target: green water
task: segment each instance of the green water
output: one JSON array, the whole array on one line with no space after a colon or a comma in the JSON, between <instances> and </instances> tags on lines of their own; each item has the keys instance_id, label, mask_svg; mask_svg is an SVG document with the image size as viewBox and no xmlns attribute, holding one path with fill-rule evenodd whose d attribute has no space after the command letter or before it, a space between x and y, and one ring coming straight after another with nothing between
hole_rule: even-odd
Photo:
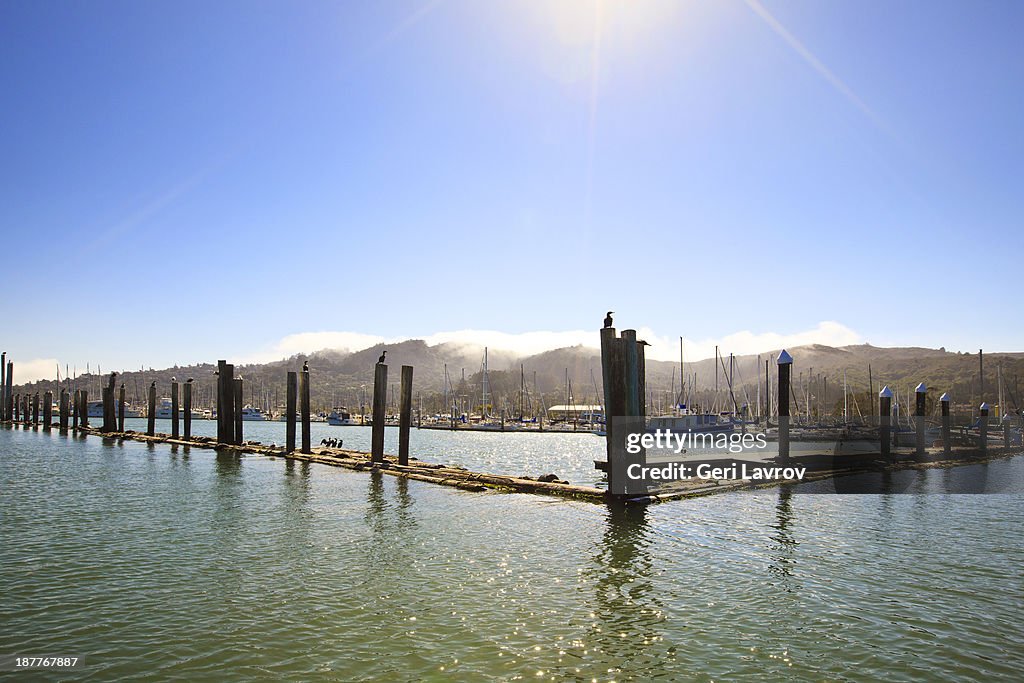
<instances>
[{"instance_id":1,"label":"green water","mask_svg":"<svg viewBox=\"0 0 1024 683\"><path fill-rule=\"evenodd\" d=\"M14 680L386 680L1016 680L1024 664L1024 549L1021 542L1024 502L1019 494L833 496L771 492L727 495L625 510L525 495L470 493L390 477L250 456L240 460L203 450L109 442L0 428L0 587L0 654L84 656L85 668L66 673L0 673ZM961 469L993 479L1021 480L1024 458ZM954 472L917 472L926 490Z\"/></svg>"}]
</instances>

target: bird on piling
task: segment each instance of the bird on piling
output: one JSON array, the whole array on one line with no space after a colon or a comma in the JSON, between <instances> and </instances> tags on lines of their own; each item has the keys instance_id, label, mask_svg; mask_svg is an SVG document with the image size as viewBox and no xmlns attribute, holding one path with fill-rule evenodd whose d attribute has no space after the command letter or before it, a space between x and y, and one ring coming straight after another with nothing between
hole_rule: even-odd
<instances>
[{"instance_id":1,"label":"bird on piling","mask_svg":"<svg viewBox=\"0 0 1024 683\"><path fill-rule=\"evenodd\" d=\"M192 383L193 382L193 378L189 377L186 382L188 383Z\"/></svg>"},{"instance_id":2,"label":"bird on piling","mask_svg":"<svg viewBox=\"0 0 1024 683\"><path fill-rule=\"evenodd\" d=\"M613 323L612 314L615 312L611 311L608 311L604 320L604 328L608 328L612 327Z\"/></svg>"},{"instance_id":3,"label":"bird on piling","mask_svg":"<svg viewBox=\"0 0 1024 683\"><path fill-rule=\"evenodd\" d=\"M651 344L650 344L644 340L638 340L637 343L638 345L647 346L651 346Z\"/></svg>"},{"instance_id":4,"label":"bird on piling","mask_svg":"<svg viewBox=\"0 0 1024 683\"><path fill-rule=\"evenodd\" d=\"M151 382L151 388L155 388L156 382L155 380Z\"/></svg>"},{"instance_id":5,"label":"bird on piling","mask_svg":"<svg viewBox=\"0 0 1024 683\"><path fill-rule=\"evenodd\" d=\"M177 381L175 376L172 376L171 378L171 382L175 382Z\"/></svg>"},{"instance_id":6,"label":"bird on piling","mask_svg":"<svg viewBox=\"0 0 1024 683\"><path fill-rule=\"evenodd\" d=\"M305 361L304 362L304 366L303 364L302 371L305 372L309 372L308 361L309 360Z\"/></svg>"},{"instance_id":7,"label":"bird on piling","mask_svg":"<svg viewBox=\"0 0 1024 683\"><path fill-rule=\"evenodd\" d=\"M377 360L377 364L384 364L385 362L386 350L384 350Z\"/></svg>"}]
</instances>

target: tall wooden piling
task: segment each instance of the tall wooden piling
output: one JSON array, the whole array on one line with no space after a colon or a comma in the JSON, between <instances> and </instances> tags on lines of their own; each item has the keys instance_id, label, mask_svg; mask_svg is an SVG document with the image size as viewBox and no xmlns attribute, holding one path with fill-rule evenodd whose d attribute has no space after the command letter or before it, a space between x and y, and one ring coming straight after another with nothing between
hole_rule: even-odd
<instances>
[{"instance_id":1,"label":"tall wooden piling","mask_svg":"<svg viewBox=\"0 0 1024 683\"><path fill-rule=\"evenodd\" d=\"M242 406L244 394L243 379L240 377L233 379L233 394L234 418L233 443L240 446L243 442L243 421Z\"/></svg>"},{"instance_id":2,"label":"tall wooden piling","mask_svg":"<svg viewBox=\"0 0 1024 683\"><path fill-rule=\"evenodd\" d=\"M384 463L384 442L387 395L387 365L379 362L375 367L372 416L371 451L371 462L376 463Z\"/></svg>"},{"instance_id":3,"label":"tall wooden piling","mask_svg":"<svg viewBox=\"0 0 1024 683\"><path fill-rule=\"evenodd\" d=\"M81 404L80 411L80 425L83 427L89 427L89 418L88 411L89 413L88 400L88 389L82 389L80 400Z\"/></svg>"},{"instance_id":4,"label":"tall wooden piling","mask_svg":"<svg viewBox=\"0 0 1024 683\"><path fill-rule=\"evenodd\" d=\"M234 376L234 366L223 361L218 362L218 380L219 414L222 418L218 423L221 433L218 440L222 443L230 444L235 443L235 419Z\"/></svg>"},{"instance_id":5,"label":"tall wooden piling","mask_svg":"<svg viewBox=\"0 0 1024 683\"><path fill-rule=\"evenodd\" d=\"M50 431L52 426L52 415L53 393L49 390L44 393L43 400L43 427L45 431Z\"/></svg>"},{"instance_id":6,"label":"tall wooden piling","mask_svg":"<svg viewBox=\"0 0 1024 683\"><path fill-rule=\"evenodd\" d=\"M215 374L217 375L216 392L217 432L217 442L224 443L226 431L224 424L225 412L223 408L222 401L224 393L223 388L223 378L226 372L226 360L218 360L218 368Z\"/></svg>"},{"instance_id":7,"label":"tall wooden piling","mask_svg":"<svg viewBox=\"0 0 1024 683\"><path fill-rule=\"evenodd\" d=\"M183 400L184 404L183 409L183 434L185 440L191 440L192 404L192 380L191 378L185 382L183 393L184 393Z\"/></svg>"},{"instance_id":8,"label":"tall wooden piling","mask_svg":"<svg viewBox=\"0 0 1024 683\"><path fill-rule=\"evenodd\" d=\"M636 346L637 360L637 377L638 387L639 409L638 415L645 418L647 414L646 389L646 375L645 348L648 344L644 341L638 341Z\"/></svg>"},{"instance_id":9,"label":"tall wooden piling","mask_svg":"<svg viewBox=\"0 0 1024 683\"><path fill-rule=\"evenodd\" d=\"M7 391L6 372L7 368L6 351L0 354L0 421L6 421L10 418L7 413Z\"/></svg>"},{"instance_id":10,"label":"tall wooden piling","mask_svg":"<svg viewBox=\"0 0 1024 683\"><path fill-rule=\"evenodd\" d=\"M614 395L613 386L613 357L617 339L615 328L607 327L600 330L600 335L602 366L602 377L604 400L604 411L606 442L606 456L611 463L612 446L613 440L612 432L613 430L612 415L622 415L622 412L613 412L613 402L618 403L619 397Z\"/></svg>"},{"instance_id":11,"label":"tall wooden piling","mask_svg":"<svg viewBox=\"0 0 1024 683\"><path fill-rule=\"evenodd\" d=\"M885 460L891 457L891 440L890 436L891 428L892 399L893 395L892 391L886 385L879 393L879 427L880 449L881 455Z\"/></svg>"},{"instance_id":12,"label":"tall wooden piling","mask_svg":"<svg viewBox=\"0 0 1024 683\"><path fill-rule=\"evenodd\" d=\"M39 424L40 420L40 395L37 393L35 393L32 398L32 423L34 426Z\"/></svg>"},{"instance_id":13,"label":"tall wooden piling","mask_svg":"<svg viewBox=\"0 0 1024 683\"><path fill-rule=\"evenodd\" d=\"M62 388L60 393L59 404L59 428L62 433L66 433L68 429L69 415L69 397L67 389Z\"/></svg>"},{"instance_id":14,"label":"tall wooden piling","mask_svg":"<svg viewBox=\"0 0 1024 683\"><path fill-rule=\"evenodd\" d=\"M175 439L179 438L179 384L177 380L171 381L171 437Z\"/></svg>"},{"instance_id":15,"label":"tall wooden piling","mask_svg":"<svg viewBox=\"0 0 1024 683\"><path fill-rule=\"evenodd\" d=\"M107 384L102 390L103 418L103 425L102 430L105 432L112 432L117 430L115 402L115 391L116 373L111 372L109 376Z\"/></svg>"},{"instance_id":16,"label":"tall wooden piling","mask_svg":"<svg viewBox=\"0 0 1024 683\"><path fill-rule=\"evenodd\" d=\"M413 366L403 365L401 369L400 400L399 445L399 465L409 465L409 444L411 421L412 393Z\"/></svg>"},{"instance_id":17,"label":"tall wooden piling","mask_svg":"<svg viewBox=\"0 0 1024 683\"><path fill-rule=\"evenodd\" d=\"M123 433L125 428L125 409L126 393L125 384L122 382L119 387L118 396L117 417L118 431Z\"/></svg>"},{"instance_id":18,"label":"tall wooden piling","mask_svg":"<svg viewBox=\"0 0 1024 683\"><path fill-rule=\"evenodd\" d=\"M155 434L156 402L156 382L152 381L148 391L147 427L147 435L152 436Z\"/></svg>"},{"instance_id":19,"label":"tall wooden piling","mask_svg":"<svg viewBox=\"0 0 1024 683\"><path fill-rule=\"evenodd\" d=\"M941 436L943 444L944 455L948 458L951 454L950 429L951 426L950 409L950 397L948 393L943 393L940 399L942 421L941 430Z\"/></svg>"},{"instance_id":20,"label":"tall wooden piling","mask_svg":"<svg viewBox=\"0 0 1024 683\"><path fill-rule=\"evenodd\" d=\"M311 453L310 396L310 374L308 368L304 367L299 374L299 396L301 416L301 452L305 454Z\"/></svg>"},{"instance_id":21,"label":"tall wooden piling","mask_svg":"<svg viewBox=\"0 0 1024 683\"><path fill-rule=\"evenodd\" d=\"M296 423L297 401L297 374L294 370L287 373L286 396L286 452L291 453L295 451L296 441Z\"/></svg>"},{"instance_id":22,"label":"tall wooden piling","mask_svg":"<svg viewBox=\"0 0 1024 683\"><path fill-rule=\"evenodd\" d=\"M620 343L622 347L625 388L625 416L640 416L639 382L638 377L638 360L636 330L628 329L621 332Z\"/></svg>"},{"instance_id":23,"label":"tall wooden piling","mask_svg":"<svg viewBox=\"0 0 1024 683\"><path fill-rule=\"evenodd\" d=\"M988 402L983 402L980 407L979 428L979 441L978 448L983 456L987 451L988 429L988 421L990 408Z\"/></svg>"},{"instance_id":24,"label":"tall wooden piling","mask_svg":"<svg viewBox=\"0 0 1024 683\"><path fill-rule=\"evenodd\" d=\"M916 457L922 460L925 456L925 427L926 405L926 394L927 390L926 385L922 382L916 387L915 392L916 401L915 404L915 435Z\"/></svg>"},{"instance_id":25,"label":"tall wooden piling","mask_svg":"<svg viewBox=\"0 0 1024 683\"><path fill-rule=\"evenodd\" d=\"M1001 420L1002 425L1003 445L1004 448L1009 448L1010 444L1010 413L1005 413Z\"/></svg>"},{"instance_id":26,"label":"tall wooden piling","mask_svg":"<svg viewBox=\"0 0 1024 683\"><path fill-rule=\"evenodd\" d=\"M782 350L777 360L778 370L778 384L777 388L778 394L777 400L779 425L778 429L779 457L782 462L788 461L790 454L790 393L791 371L793 360L786 350Z\"/></svg>"},{"instance_id":27,"label":"tall wooden piling","mask_svg":"<svg viewBox=\"0 0 1024 683\"><path fill-rule=\"evenodd\" d=\"M13 361L8 361L6 367L6 399L4 403L4 409L6 413L6 419L11 420L13 416L12 414L13 406L13 372L14 366Z\"/></svg>"},{"instance_id":28,"label":"tall wooden piling","mask_svg":"<svg viewBox=\"0 0 1024 683\"><path fill-rule=\"evenodd\" d=\"M77 432L79 425L80 392L80 390L75 390L72 399L71 407L72 413L72 429Z\"/></svg>"}]
</instances>

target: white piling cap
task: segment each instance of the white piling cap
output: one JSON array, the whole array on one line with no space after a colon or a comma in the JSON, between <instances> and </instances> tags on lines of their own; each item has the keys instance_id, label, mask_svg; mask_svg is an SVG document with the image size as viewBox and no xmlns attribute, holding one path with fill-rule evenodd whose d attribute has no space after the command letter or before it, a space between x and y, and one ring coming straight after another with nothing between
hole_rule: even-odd
<instances>
[{"instance_id":1,"label":"white piling cap","mask_svg":"<svg viewBox=\"0 0 1024 683\"><path fill-rule=\"evenodd\" d=\"M915 389L915 393L926 393L927 389L926 385L922 382Z\"/></svg>"},{"instance_id":2,"label":"white piling cap","mask_svg":"<svg viewBox=\"0 0 1024 683\"><path fill-rule=\"evenodd\" d=\"M989 404L987 402L983 402L980 407L980 410L989 410L990 408Z\"/></svg>"},{"instance_id":3,"label":"white piling cap","mask_svg":"<svg viewBox=\"0 0 1024 683\"><path fill-rule=\"evenodd\" d=\"M950 400L950 396L945 392L941 395L940 400L942 402L949 402Z\"/></svg>"},{"instance_id":4,"label":"white piling cap","mask_svg":"<svg viewBox=\"0 0 1024 683\"><path fill-rule=\"evenodd\" d=\"M777 361L777 365L792 364L793 360L786 350L782 350L778 357Z\"/></svg>"},{"instance_id":5,"label":"white piling cap","mask_svg":"<svg viewBox=\"0 0 1024 683\"><path fill-rule=\"evenodd\" d=\"M1006 422L1010 421L1011 417L1009 413L1004 413L1004 414L1001 421Z\"/></svg>"},{"instance_id":6,"label":"white piling cap","mask_svg":"<svg viewBox=\"0 0 1024 683\"><path fill-rule=\"evenodd\" d=\"M886 385L879 393L879 398L893 398L893 392Z\"/></svg>"}]
</instances>

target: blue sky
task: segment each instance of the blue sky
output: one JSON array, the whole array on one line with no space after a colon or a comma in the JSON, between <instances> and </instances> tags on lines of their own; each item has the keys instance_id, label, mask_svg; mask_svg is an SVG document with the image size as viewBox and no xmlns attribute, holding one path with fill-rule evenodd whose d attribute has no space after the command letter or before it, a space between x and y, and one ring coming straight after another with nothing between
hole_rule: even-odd
<instances>
[{"instance_id":1,"label":"blue sky","mask_svg":"<svg viewBox=\"0 0 1024 683\"><path fill-rule=\"evenodd\" d=\"M351 332L383 339L490 331L507 335L596 330L606 309L616 310L619 327L647 327L653 336L711 343L749 333L747 341L807 338L963 349L1024 350L1018 288L1024 172L1024 4L1017 2L482 2L31 2L0 3L0 141L0 227L7 260L1 275L2 347L15 357L130 368L283 354L298 337L312 344Z\"/></svg>"}]
</instances>

